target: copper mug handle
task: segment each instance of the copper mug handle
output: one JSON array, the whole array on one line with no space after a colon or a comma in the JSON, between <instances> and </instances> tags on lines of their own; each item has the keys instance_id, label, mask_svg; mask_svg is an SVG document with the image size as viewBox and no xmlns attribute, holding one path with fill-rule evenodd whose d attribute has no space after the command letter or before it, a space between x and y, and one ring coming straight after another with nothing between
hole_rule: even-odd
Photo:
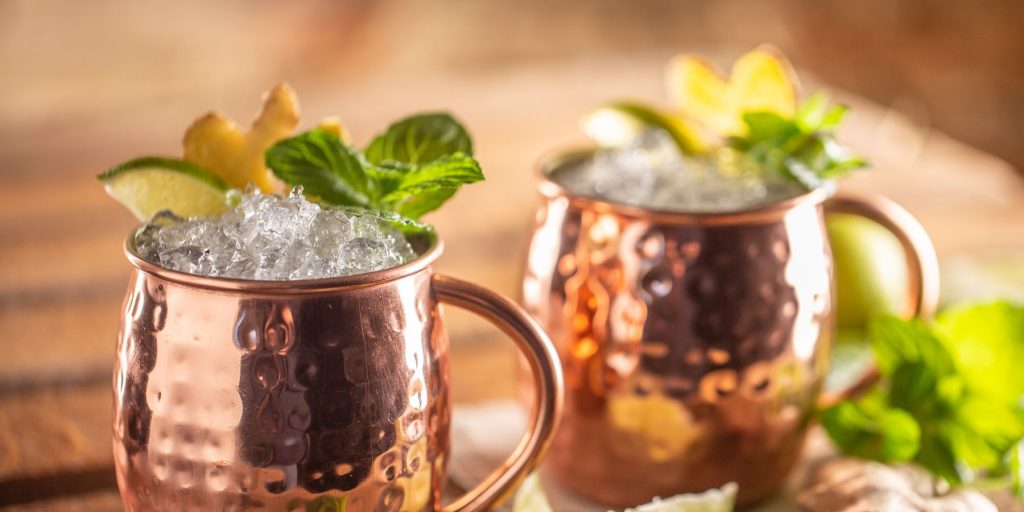
<instances>
[{"instance_id":1,"label":"copper mug handle","mask_svg":"<svg viewBox=\"0 0 1024 512\"><path fill-rule=\"evenodd\" d=\"M908 312L910 316L928 319L933 316L937 307L939 292L939 268L937 256L932 242L921 224L906 210L893 201L881 196L873 196L869 198L839 195L824 202L825 214L852 214L876 222L891 232L902 245L908 268ZM824 408L857 395L879 379L877 368L872 365L858 380L848 387L839 391L822 395L818 402L818 408Z\"/></svg>"},{"instance_id":2,"label":"copper mug handle","mask_svg":"<svg viewBox=\"0 0 1024 512\"><path fill-rule=\"evenodd\" d=\"M447 276L434 275L433 286L440 301L480 315L511 337L528 360L534 380L535 398L526 433L507 460L473 489L445 508L444 512L473 512L489 510L501 502L518 487L523 478L538 465L550 446L560 417L563 404L563 378L557 352L552 343L537 323L514 302L485 288Z\"/></svg>"}]
</instances>

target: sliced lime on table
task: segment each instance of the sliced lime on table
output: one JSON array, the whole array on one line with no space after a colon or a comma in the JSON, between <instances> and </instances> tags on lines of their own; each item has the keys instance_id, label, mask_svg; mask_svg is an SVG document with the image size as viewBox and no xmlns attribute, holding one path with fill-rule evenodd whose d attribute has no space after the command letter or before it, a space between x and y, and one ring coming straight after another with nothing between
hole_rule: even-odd
<instances>
[{"instance_id":1,"label":"sliced lime on table","mask_svg":"<svg viewBox=\"0 0 1024 512\"><path fill-rule=\"evenodd\" d=\"M626 510L626 512L733 512L738 485L731 482L720 488L710 489L701 493L680 495L670 498L661 500L657 499L650 503Z\"/></svg>"},{"instance_id":2,"label":"sliced lime on table","mask_svg":"<svg viewBox=\"0 0 1024 512\"><path fill-rule=\"evenodd\" d=\"M141 221L146 221L162 210L169 210L182 217L208 217L223 213L228 207L227 194L229 187L214 174L190 162L166 157L141 157L118 165L99 175L98 179L103 183L108 194L128 208Z\"/></svg>"},{"instance_id":3,"label":"sliced lime on table","mask_svg":"<svg viewBox=\"0 0 1024 512\"><path fill-rule=\"evenodd\" d=\"M705 152L706 146L699 136L696 128L688 124L681 118L661 112L643 104L623 101L608 104L584 116L580 122L582 131L602 147L620 147L629 144L643 131L653 129L662 129L674 140L684 154L699 154Z\"/></svg>"},{"instance_id":4,"label":"sliced lime on table","mask_svg":"<svg viewBox=\"0 0 1024 512\"><path fill-rule=\"evenodd\" d=\"M513 512L552 512L553 510L548 500L541 483L539 473L534 472L525 479L516 493L514 498L513 507Z\"/></svg>"}]
</instances>

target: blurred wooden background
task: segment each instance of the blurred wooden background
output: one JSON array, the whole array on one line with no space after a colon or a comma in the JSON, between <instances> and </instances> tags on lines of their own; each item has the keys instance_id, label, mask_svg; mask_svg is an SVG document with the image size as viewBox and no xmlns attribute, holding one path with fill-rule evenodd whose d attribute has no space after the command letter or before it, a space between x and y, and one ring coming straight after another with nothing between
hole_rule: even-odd
<instances>
[{"instance_id":1,"label":"blurred wooden background","mask_svg":"<svg viewBox=\"0 0 1024 512\"><path fill-rule=\"evenodd\" d=\"M921 218L944 257L1024 250L1024 183L1015 169L1024 168L1024 145L1019 141L1024 101L1024 3L1013 0L864 0L620 1L466 0L170 2L7 0L0 3L0 347L0 504L45 499L23 510L115 510L108 440L109 374L119 309L128 267L120 252L121 241L135 221L105 195L93 176L116 162L141 154L180 154L180 139L190 120L213 107L244 123L255 113L261 92L285 79L298 90L307 127L323 116L339 115L362 143L400 114L429 109L449 109L471 128L488 180L463 191L432 219L449 244L439 269L515 296L535 197L532 165L542 153L580 140L575 119L602 100L624 96L660 100L662 64L676 51L698 51L725 63L762 41L779 45L811 83L832 85L856 110L843 136L875 162L877 170L848 180L845 188L888 194ZM452 312L456 401L463 403L513 395L512 345L499 341L494 330Z\"/></svg>"}]
</instances>

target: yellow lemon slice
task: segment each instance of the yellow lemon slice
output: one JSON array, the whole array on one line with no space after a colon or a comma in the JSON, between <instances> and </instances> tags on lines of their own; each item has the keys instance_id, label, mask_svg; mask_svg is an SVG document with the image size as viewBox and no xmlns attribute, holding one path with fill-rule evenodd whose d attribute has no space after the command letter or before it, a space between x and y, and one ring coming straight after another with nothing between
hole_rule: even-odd
<instances>
[{"instance_id":1,"label":"yellow lemon slice","mask_svg":"<svg viewBox=\"0 0 1024 512\"><path fill-rule=\"evenodd\" d=\"M754 111L771 111L788 118L793 115L797 107L798 81L789 62L778 50L770 46L761 46L739 58L734 64L729 79L720 75L713 65L699 56L688 54L677 55L669 62L666 72L666 85L671 101L683 112L722 136L744 134L746 129L742 119L743 113Z\"/></svg>"}]
</instances>

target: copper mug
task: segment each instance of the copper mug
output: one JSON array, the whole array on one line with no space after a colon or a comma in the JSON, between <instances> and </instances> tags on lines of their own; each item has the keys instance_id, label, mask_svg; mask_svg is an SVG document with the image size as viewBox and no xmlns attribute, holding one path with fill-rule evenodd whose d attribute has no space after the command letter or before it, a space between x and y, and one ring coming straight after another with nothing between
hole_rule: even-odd
<instances>
[{"instance_id":1,"label":"copper mug","mask_svg":"<svg viewBox=\"0 0 1024 512\"><path fill-rule=\"evenodd\" d=\"M523 287L524 305L554 340L562 360L566 383L566 407L547 465L566 487L609 505L628 506L686 492L698 492L733 481L739 483L739 504L755 502L777 489L798 456L817 400L837 400L844 395L820 396L834 330L834 296L831 252L823 223L826 213L851 213L875 220L891 230L904 245L910 269L909 314L930 314L935 308L938 290L936 256L924 229L902 208L883 198L830 197L822 188L775 204L729 213L696 213L657 211L580 197L562 188L551 176L582 162L589 152L565 153L541 164L540 192L543 198L530 245Z\"/></svg>"},{"instance_id":2,"label":"copper mug","mask_svg":"<svg viewBox=\"0 0 1024 512\"><path fill-rule=\"evenodd\" d=\"M525 436L507 461L476 488L442 510L484 511L502 500L539 463L550 443L562 403L562 376L554 348L535 322L511 301L479 286L432 273L431 266L441 253L441 244L431 244L417 260L392 269L355 276L305 281L245 281L189 275L157 267L139 256L130 237L124 250L133 267L124 306L114 371L115 406L113 432L116 474L123 501L128 511L177 510L442 511L440 502L449 454L450 417L448 344L440 303L452 304L483 316L513 338L533 369L536 403Z\"/></svg>"}]
</instances>

